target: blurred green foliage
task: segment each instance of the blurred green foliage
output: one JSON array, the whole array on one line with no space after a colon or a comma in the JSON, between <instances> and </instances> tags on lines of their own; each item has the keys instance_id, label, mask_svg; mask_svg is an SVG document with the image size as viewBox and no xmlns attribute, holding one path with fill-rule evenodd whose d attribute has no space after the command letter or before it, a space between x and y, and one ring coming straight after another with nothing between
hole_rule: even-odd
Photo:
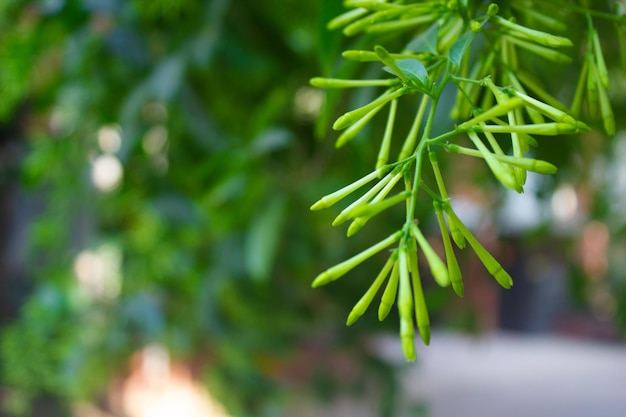
<instances>
[{"instance_id":1,"label":"blurred green foliage","mask_svg":"<svg viewBox=\"0 0 626 417\"><path fill-rule=\"evenodd\" d=\"M324 23L341 10L340 2L200 0L3 0L0 4L0 119L4 124L17 120L27 151L22 161L19 182L40 201L38 217L29 225L28 263L33 289L17 320L0 330L1 384L10 389L5 404L16 415L29 415L29 402L39 396L56 398L63 409L73 401L98 399L115 376L125 373L130 355L152 342L167 346L175 357L198 363L198 374L235 415L270 416L293 389L317 387L330 396L336 388L361 389L366 375L377 375L385 396L380 415L393 415L394 380L389 368L370 356L363 340L372 327L394 329L397 324L390 320L381 327L369 312L354 328L344 329L337 316L345 315L367 284L356 279L339 282L332 290L309 290L313 274L363 247L363 239L373 241L379 234L364 230L361 242L345 242L342 230L327 229L332 213L308 216L310 203L367 170L375 150L359 139L347 153L334 154L332 141L315 141L314 115L306 112L296 98L312 94L305 86L310 78L321 73L354 74L355 66L335 64L341 35L325 30ZM121 254L121 289L111 297L94 297L78 284L72 269L77 255L84 251L97 252L112 247ZM121 148L113 153L123 166L123 182L111 192L99 192L90 181L93 162L105 152L98 143L98 130L109 125L121 131ZM346 352L358 366L357 378L338 375L329 356ZM333 111L327 111L318 125L317 136L325 135ZM446 297L433 288L431 309L446 304ZM344 97L330 95L326 107L343 106ZM558 147L550 155L562 155Z\"/></svg>"},{"instance_id":2,"label":"blurred green foliage","mask_svg":"<svg viewBox=\"0 0 626 417\"><path fill-rule=\"evenodd\" d=\"M137 349L154 342L167 346L177 357L201 362L199 372L237 415L263 415L264 406L278 400L281 369L289 367L300 349L314 342L325 312L335 304L322 294L309 292L310 271L337 256L314 222L303 217L323 184L310 184L305 180L328 163L327 149L314 143L312 117L294 110L294 94L318 71L316 41L320 8L336 9L336 5L289 1L237 2L233 1L55 0L2 2L0 9L0 83L2 90L0 117L7 123L21 111L20 129L28 150L22 162L22 181L32 194L42 196L41 213L29 228L28 256L34 289L18 320L2 330L2 384L12 388L10 406L27 414L29 401L43 394L69 401L93 398L103 392L113 376L126 372L127 360ZM120 294L112 298L93 297L79 286L71 268L80 251L96 252L103 247L114 247L122 254ZM114 154L123 164L123 180L118 188L102 194L91 183L91 166L104 151L98 144L98 130L107 125L121 131L121 148Z\"/></svg>"}]
</instances>

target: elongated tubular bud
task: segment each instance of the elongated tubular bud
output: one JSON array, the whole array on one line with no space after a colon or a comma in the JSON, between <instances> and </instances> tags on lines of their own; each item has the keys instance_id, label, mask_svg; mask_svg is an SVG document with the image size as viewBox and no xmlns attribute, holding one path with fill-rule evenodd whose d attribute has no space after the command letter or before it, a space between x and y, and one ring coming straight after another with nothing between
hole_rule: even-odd
<instances>
[{"instance_id":1,"label":"elongated tubular bud","mask_svg":"<svg viewBox=\"0 0 626 417\"><path fill-rule=\"evenodd\" d=\"M550 16L544 14L533 9L533 4L529 2L512 2L511 5L512 7L517 9L521 12L525 14L529 17L539 22L544 26L550 27L552 29L558 31L564 31L567 29L567 25L563 22Z\"/></svg>"},{"instance_id":2,"label":"elongated tubular bud","mask_svg":"<svg viewBox=\"0 0 626 417\"><path fill-rule=\"evenodd\" d=\"M395 86L401 83L398 79L393 78L387 79L359 80L353 79L340 79L334 78L314 77L309 81L312 86L319 88L356 88L361 87L384 86Z\"/></svg>"},{"instance_id":3,"label":"elongated tubular bud","mask_svg":"<svg viewBox=\"0 0 626 417\"><path fill-rule=\"evenodd\" d=\"M570 63L571 59L569 56L555 50L542 46L535 44L510 36L505 35L507 40L535 54L543 57L557 63Z\"/></svg>"},{"instance_id":4,"label":"elongated tubular bud","mask_svg":"<svg viewBox=\"0 0 626 417\"><path fill-rule=\"evenodd\" d=\"M370 218L391 207L411 197L412 192L408 191L404 191L397 194L393 196L381 201L373 204L362 205L354 209L354 211L350 214L356 217L366 217Z\"/></svg>"},{"instance_id":5,"label":"elongated tubular bud","mask_svg":"<svg viewBox=\"0 0 626 417\"><path fill-rule=\"evenodd\" d=\"M586 86L587 88L587 104L589 113L591 117L597 117L599 104L599 100L598 89L596 81L596 68L593 56L589 51L586 56L586 60L588 63L588 69Z\"/></svg>"},{"instance_id":6,"label":"elongated tubular bud","mask_svg":"<svg viewBox=\"0 0 626 417\"><path fill-rule=\"evenodd\" d=\"M410 130L406 138L398 157L398 161L404 159L411 155L414 152L418 134L425 112L429 98L427 95L423 95L421 102L416 115L413 122Z\"/></svg>"},{"instance_id":7,"label":"elongated tubular bud","mask_svg":"<svg viewBox=\"0 0 626 417\"><path fill-rule=\"evenodd\" d=\"M380 10L384 10L393 7L398 7L395 4L389 3L385 0L344 0L344 6L349 7L360 7L365 8L369 10L373 10L377 11Z\"/></svg>"},{"instance_id":8,"label":"elongated tubular bud","mask_svg":"<svg viewBox=\"0 0 626 417\"><path fill-rule=\"evenodd\" d=\"M334 18L327 23L327 30L334 30L344 26L363 16L369 12L366 8L357 8L348 11Z\"/></svg>"},{"instance_id":9,"label":"elongated tubular bud","mask_svg":"<svg viewBox=\"0 0 626 417\"><path fill-rule=\"evenodd\" d=\"M433 276L438 285L445 287L450 284L450 280L446 266L419 229L417 225L411 223L410 230L412 235L416 240L426 258Z\"/></svg>"},{"instance_id":10,"label":"elongated tubular bud","mask_svg":"<svg viewBox=\"0 0 626 417\"><path fill-rule=\"evenodd\" d=\"M401 245L399 252L399 256L398 260L399 266L399 281L398 304L398 308L400 319L400 334L403 351L407 360L414 361L416 357L414 342L413 302L412 295L411 284L409 274L407 254L407 249L405 245Z\"/></svg>"},{"instance_id":11,"label":"elongated tubular bud","mask_svg":"<svg viewBox=\"0 0 626 417\"><path fill-rule=\"evenodd\" d=\"M370 204L373 204L383 200L399 180L402 175L396 175L385 185L371 201ZM350 237L356 233L366 224L370 217L356 217L353 221L348 228L347 232L347 236ZM346 215L350 216L350 213L346 213Z\"/></svg>"},{"instance_id":12,"label":"elongated tubular bud","mask_svg":"<svg viewBox=\"0 0 626 417\"><path fill-rule=\"evenodd\" d=\"M382 142L378 153L376 167L377 169L383 166L387 163L389 156L390 149L393 130L395 123L395 118L397 110L397 98L391 101L385 130Z\"/></svg>"},{"instance_id":13,"label":"elongated tubular bud","mask_svg":"<svg viewBox=\"0 0 626 417\"><path fill-rule=\"evenodd\" d=\"M356 21L355 21L344 28L343 33L347 36L352 36L364 31L370 26L378 22L393 18L402 14L406 12L406 7L399 6L392 9L382 10L373 13L367 16L363 17Z\"/></svg>"},{"instance_id":14,"label":"elongated tubular bud","mask_svg":"<svg viewBox=\"0 0 626 417\"><path fill-rule=\"evenodd\" d=\"M381 61L376 53L372 51L362 50L347 50L341 53L345 59L362 62L366 62ZM424 55L423 53L413 54L415 53L391 53L390 55L393 59L397 60L402 59L422 59Z\"/></svg>"},{"instance_id":15,"label":"elongated tubular bud","mask_svg":"<svg viewBox=\"0 0 626 417\"><path fill-rule=\"evenodd\" d=\"M517 157L508 155L494 154L495 158L504 163L522 168L526 170L543 174L553 174L557 172L557 167L547 161L521 157ZM483 158L483 154L479 151L453 144L448 144L444 146L449 151L465 155L481 158Z\"/></svg>"},{"instance_id":16,"label":"elongated tubular bud","mask_svg":"<svg viewBox=\"0 0 626 417\"><path fill-rule=\"evenodd\" d=\"M511 85L512 85L516 92L519 92L528 96L524 88L519 80L516 75L514 71L508 69L507 73L507 77ZM533 123L544 123L545 121L541 113L536 110L530 106L525 106L525 109Z\"/></svg>"},{"instance_id":17,"label":"elongated tubular bud","mask_svg":"<svg viewBox=\"0 0 626 417\"><path fill-rule=\"evenodd\" d=\"M389 101L401 96L409 91L409 87L404 87L393 90L389 90L368 104L346 113L338 118L333 125L333 130L341 130L346 128L356 122L367 113L377 107L383 106L385 104Z\"/></svg>"},{"instance_id":18,"label":"elongated tubular bud","mask_svg":"<svg viewBox=\"0 0 626 417\"><path fill-rule=\"evenodd\" d=\"M441 206L441 204L437 201L433 201L434 208L441 234L446 256L446 261L450 280L455 293L461 297L464 295L464 285L463 285L461 272L453 249Z\"/></svg>"},{"instance_id":19,"label":"elongated tubular bud","mask_svg":"<svg viewBox=\"0 0 626 417\"><path fill-rule=\"evenodd\" d=\"M449 219L454 219L458 223L459 227L465 238L470 244L470 245L488 271L502 287L508 289L513 285L513 281L510 276L495 259L478 241L462 222L458 218L450 206L446 204L444 208Z\"/></svg>"},{"instance_id":20,"label":"elongated tubular bud","mask_svg":"<svg viewBox=\"0 0 626 417\"><path fill-rule=\"evenodd\" d=\"M549 94L536 78L532 75L520 69L516 74L519 80L525 85L540 99L544 102L550 105L567 113L569 110L562 102L553 96Z\"/></svg>"},{"instance_id":21,"label":"elongated tubular bud","mask_svg":"<svg viewBox=\"0 0 626 417\"><path fill-rule=\"evenodd\" d=\"M554 35L544 32L527 28L507 20L499 16L493 16L492 20L504 27L511 30L507 32L513 36L519 38L530 40L549 47L566 47L574 45L568 38Z\"/></svg>"},{"instance_id":22,"label":"elongated tubular bud","mask_svg":"<svg viewBox=\"0 0 626 417\"><path fill-rule=\"evenodd\" d=\"M398 287L399 277L399 267L397 257L397 249L396 252L396 257L391 274L384 291L382 296L378 311L378 317L379 321L383 321L388 315L395 301Z\"/></svg>"},{"instance_id":23,"label":"elongated tubular bud","mask_svg":"<svg viewBox=\"0 0 626 417\"><path fill-rule=\"evenodd\" d=\"M418 262L416 248L413 248L408 254L408 260L413 292L413 302L417 324L420 336L425 345L429 345L430 341L430 324L429 315L425 300L418 267Z\"/></svg>"},{"instance_id":24,"label":"elongated tubular bud","mask_svg":"<svg viewBox=\"0 0 626 417\"><path fill-rule=\"evenodd\" d=\"M516 91L515 90L514 94L528 104L528 105L557 122L576 124L576 119L565 112L550 105L527 95L522 92Z\"/></svg>"},{"instance_id":25,"label":"elongated tubular bud","mask_svg":"<svg viewBox=\"0 0 626 417\"><path fill-rule=\"evenodd\" d=\"M448 196L442 176L438 162L436 154L434 151L429 151L429 160L431 164L438 188L441 196L443 200L448 200Z\"/></svg>"},{"instance_id":26,"label":"elongated tubular bud","mask_svg":"<svg viewBox=\"0 0 626 417\"><path fill-rule=\"evenodd\" d=\"M463 29L464 23L463 19L457 14L447 20L447 21L441 29L439 33L443 34L439 40L437 49L440 51L449 51L454 42L458 39L460 34Z\"/></svg>"},{"instance_id":27,"label":"elongated tubular bud","mask_svg":"<svg viewBox=\"0 0 626 417\"><path fill-rule=\"evenodd\" d=\"M391 181L395 184L401 178L402 174L393 170L383 178L362 196L340 212L340 214L333 220L332 225L337 226L343 223L353 217L350 212L357 207L366 203L371 199L375 197L375 195Z\"/></svg>"},{"instance_id":28,"label":"elongated tubular bud","mask_svg":"<svg viewBox=\"0 0 626 417\"><path fill-rule=\"evenodd\" d=\"M585 59L582 66L581 73L579 77L575 94L572 103L571 108L571 112L574 117L578 118L581 111L583 98L585 94L587 82L588 73L588 61L589 60Z\"/></svg>"},{"instance_id":29,"label":"elongated tubular bud","mask_svg":"<svg viewBox=\"0 0 626 417\"><path fill-rule=\"evenodd\" d=\"M348 316L346 324L349 326L358 320L365 312L371 303L374 297L379 290L392 268L397 258L397 252L393 251L389 258L370 287L368 289L355 305Z\"/></svg>"},{"instance_id":30,"label":"elongated tubular bud","mask_svg":"<svg viewBox=\"0 0 626 417\"><path fill-rule=\"evenodd\" d=\"M582 126L565 123L542 123L544 124L517 125L513 126L509 125L490 125L474 126L470 129L479 132L506 133L511 133L511 132L551 136L566 134L577 133L583 131L588 131Z\"/></svg>"},{"instance_id":31,"label":"elongated tubular bud","mask_svg":"<svg viewBox=\"0 0 626 417\"><path fill-rule=\"evenodd\" d=\"M464 249L466 246L466 241L464 236L461 231L459 223L458 217L451 217L447 215L448 222L448 226L454 242L460 249ZM445 209L449 203L448 201L440 203L442 208Z\"/></svg>"},{"instance_id":32,"label":"elongated tubular bud","mask_svg":"<svg viewBox=\"0 0 626 417\"><path fill-rule=\"evenodd\" d=\"M524 101L522 99L513 97L505 102L497 104L496 106L492 107L469 120L460 124L458 127L461 129L466 129L474 125L493 119L502 115L507 114L512 110L523 105Z\"/></svg>"},{"instance_id":33,"label":"elongated tubular bud","mask_svg":"<svg viewBox=\"0 0 626 417\"><path fill-rule=\"evenodd\" d=\"M591 34L594 55L597 66L596 67L596 72L600 82L601 86L608 90L609 87L609 77L608 72L602 51L600 42L599 37L597 31L593 30L592 29Z\"/></svg>"},{"instance_id":34,"label":"elongated tubular bud","mask_svg":"<svg viewBox=\"0 0 626 417\"><path fill-rule=\"evenodd\" d=\"M384 106L384 105L376 107L367 113L360 119L347 128L337 139L335 143L335 148L340 148L354 138Z\"/></svg>"},{"instance_id":35,"label":"elongated tubular bud","mask_svg":"<svg viewBox=\"0 0 626 417\"><path fill-rule=\"evenodd\" d=\"M513 156L518 157L523 157L523 153L522 144L518 132L511 132L511 140L512 144ZM523 187L526 181L526 171L518 167L514 167L513 172L516 182L519 187L518 192L523 192ZM518 124L515 112L512 111L508 113L508 120L510 125L514 126Z\"/></svg>"},{"instance_id":36,"label":"elongated tubular bud","mask_svg":"<svg viewBox=\"0 0 626 417\"><path fill-rule=\"evenodd\" d=\"M483 157L485 161L497 179L508 188L510 188L518 192L522 192L523 190L516 178L501 162L497 160L495 154L491 153L482 142L476 133L469 131L468 135Z\"/></svg>"},{"instance_id":37,"label":"elongated tubular bud","mask_svg":"<svg viewBox=\"0 0 626 417\"><path fill-rule=\"evenodd\" d=\"M309 210L318 210L330 207L350 194L371 181L378 178L388 170L388 168L379 168L358 180L334 192L323 197L311 206Z\"/></svg>"},{"instance_id":38,"label":"elongated tubular bud","mask_svg":"<svg viewBox=\"0 0 626 417\"><path fill-rule=\"evenodd\" d=\"M402 30L411 29L419 25L432 22L437 19L437 14L433 13L429 14L424 14L424 15L412 18L400 20L393 20L386 22L379 23L368 26L365 30L368 33L382 33L390 31L398 31Z\"/></svg>"},{"instance_id":39,"label":"elongated tubular bud","mask_svg":"<svg viewBox=\"0 0 626 417\"><path fill-rule=\"evenodd\" d=\"M599 106L602 119L605 130L608 135L614 135L615 131L615 120L614 116L608 96L607 92L602 83L597 72L596 73L596 79L598 88Z\"/></svg>"},{"instance_id":40,"label":"elongated tubular bud","mask_svg":"<svg viewBox=\"0 0 626 417\"><path fill-rule=\"evenodd\" d=\"M313 288L321 286L333 281L339 278L372 256L399 240L402 235L402 231L397 231L383 240L347 260L328 269L317 276L312 284Z\"/></svg>"}]
</instances>

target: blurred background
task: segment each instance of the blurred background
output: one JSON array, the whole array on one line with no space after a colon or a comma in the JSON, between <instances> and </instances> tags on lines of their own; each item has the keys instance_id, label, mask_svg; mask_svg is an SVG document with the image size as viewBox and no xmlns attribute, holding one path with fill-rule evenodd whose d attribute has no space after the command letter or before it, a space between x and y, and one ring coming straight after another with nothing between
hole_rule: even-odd
<instances>
[{"instance_id":1,"label":"blurred background","mask_svg":"<svg viewBox=\"0 0 626 417\"><path fill-rule=\"evenodd\" d=\"M319 272L371 244L398 227L395 214L372 221L356 238L346 240L343 229L329 227L336 211L308 212L313 201L370 171L377 151L365 135L336 152L328 122L364 97L331 94L324 109L325 93L307 86L312 76L335 74L366 76L379 70L337 60L340 50L360 43L325 30L325 23L343 10L339 0L308 2L289 0L1 0L0 5L0 393L1 415L46 417L273 416L488 416L619 415L626 405L621 389L626 378L626 208L626 57L617 54L621 34L610 24L599 26L611 79L611 93L618 133L611 140L603 135L600 120L588 120L595 129L585 135L542 139L536 155L561 167L553 177L531 176L524 195L509 194L496 184L485 167L459 155L451 158L444 172L459 213L513 276L515 287L501 292L469 250L459 253L466 284L465 298L428 284L426 294L436 330L430 347L418 346L418 363L405 364L396 338L397 318L380 323L371 311L348 329L344 319L383 263L376 257L340 281L313 291L309 283ZM572 66L542 65L535 75L554 95L570 103L582 58L574 51ZM583 37L585 20L571 14L567 36L577 41ZM420 209L425 227L437 238L429 201ZM608 11L615 1L601 1L593 6ZM369 133L383 131L382 120ZM442 117L442 129L453 122Z\"/></svg>"}]
</instances>

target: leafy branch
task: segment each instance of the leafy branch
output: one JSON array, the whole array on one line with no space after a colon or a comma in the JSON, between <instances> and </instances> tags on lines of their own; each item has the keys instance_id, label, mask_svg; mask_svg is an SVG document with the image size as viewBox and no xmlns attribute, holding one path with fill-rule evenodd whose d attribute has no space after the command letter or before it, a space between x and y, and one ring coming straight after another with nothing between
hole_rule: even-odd
<instances>
[{"instance_id":1,"label":"leafy branch","mask_svg":"<svg viewBox=\"0 0 626 417\"><path fill-rule=\"evenodd\" d=\"M336 142L337 148L346 145L384 108L388 106L387 119L374 170L360 179L322 198L311 206L311 210L327 209L369 184L369 189L340 212L332 224L336 226L350 220L346 235L353 236L373 217L390 208L405 203L405 222L389 236L356 255L318 275L312 285L317 287L334 281L377 253L390 249L387 261L369 288L348 315L347 325L351 325L364 313L387 280L380 302L379 319L384 320L395 301L399 312L402 347L407 360L415 360L414 329L416 325L423 342L428 345L430 338L429 317L418 267L418 247L423 255L437 284L444 287L450 285L459 296L463 296L464 287L453 244L462 250L468 243L488 271L501 286L508 289L514 284L512 278L458 217L449 196L438 161L447 152L483 159L497 180L506 187L522 194L528 171L553 175L558 169L549 162L529 157L529 147L539 145L534 136L553 136L586 132L591 129L579 119L585 104L588 116L601 118L608 135L615 133L615 122L608 98L609 78L598 35L593 22L593 17L614 20L621 31L624 22L577 5L573 10L586 18L588 34L581 73L572 105L568 106L548 93L522 64L521 54L564 64L572 61L568 52L574 44L569 38L548 32L564 30L565 24L551 14L552 7L541 1L526 1L502 12L495 3L485 8L480 2L456 1L390 1L345 0L348 11L329 22L329 29L342 29L346 37L365 33L376 42L388 41L413 32L413 37L400 52L390 52L381 44L375 44L371 50L349 50L342 53L345 59L362 62L379 62L390 78L368 79L312 78L311 85L321 88L384 88L371 102L339 116L332 127L341 132ZM445 253L445 263L425 238L415 214L418 202L428 198L432 201ZM410 98L419 102L410 130L404 136L395 128L396 115ZM432 133L436 114L447 110L452 118L461 121L450 130L435 137ZM449 85L456 88L456 98L451 108L442 107L440 98ZM396 160L390 158L391 143L399 137L404 137ZM424 177L425 165L430 165L436 185L426 184ZM548 28L544 32L520 23L516 18ZM454 143L468 137L473 149Z\"/></svg>"}]
</instances>

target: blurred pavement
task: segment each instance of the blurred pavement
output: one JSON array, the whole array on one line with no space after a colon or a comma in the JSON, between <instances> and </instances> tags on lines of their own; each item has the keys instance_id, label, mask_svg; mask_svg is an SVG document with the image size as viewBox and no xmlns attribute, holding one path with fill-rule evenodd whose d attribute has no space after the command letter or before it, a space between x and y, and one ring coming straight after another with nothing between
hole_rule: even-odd
<instances>
[{"instance_id":1,"label":"blurred pavement","mask_svg":"<svg viewBox=\"0 0 626 417\"><path fill-rule=\"evenodd\" d=\"M418 346L419 359L415 366L407 368L403 376L406 397L411 403L420 402L424 404L428 417L554 417L558 416L577 417L621 417L626 415L626 345L562 338L547 335L507 334L495 334L479 338L443 333L435 333L429 347ZM389 357L388 352L400 352L396 340L381 343L385 357Z\"/></svg>"}]
</instances>

